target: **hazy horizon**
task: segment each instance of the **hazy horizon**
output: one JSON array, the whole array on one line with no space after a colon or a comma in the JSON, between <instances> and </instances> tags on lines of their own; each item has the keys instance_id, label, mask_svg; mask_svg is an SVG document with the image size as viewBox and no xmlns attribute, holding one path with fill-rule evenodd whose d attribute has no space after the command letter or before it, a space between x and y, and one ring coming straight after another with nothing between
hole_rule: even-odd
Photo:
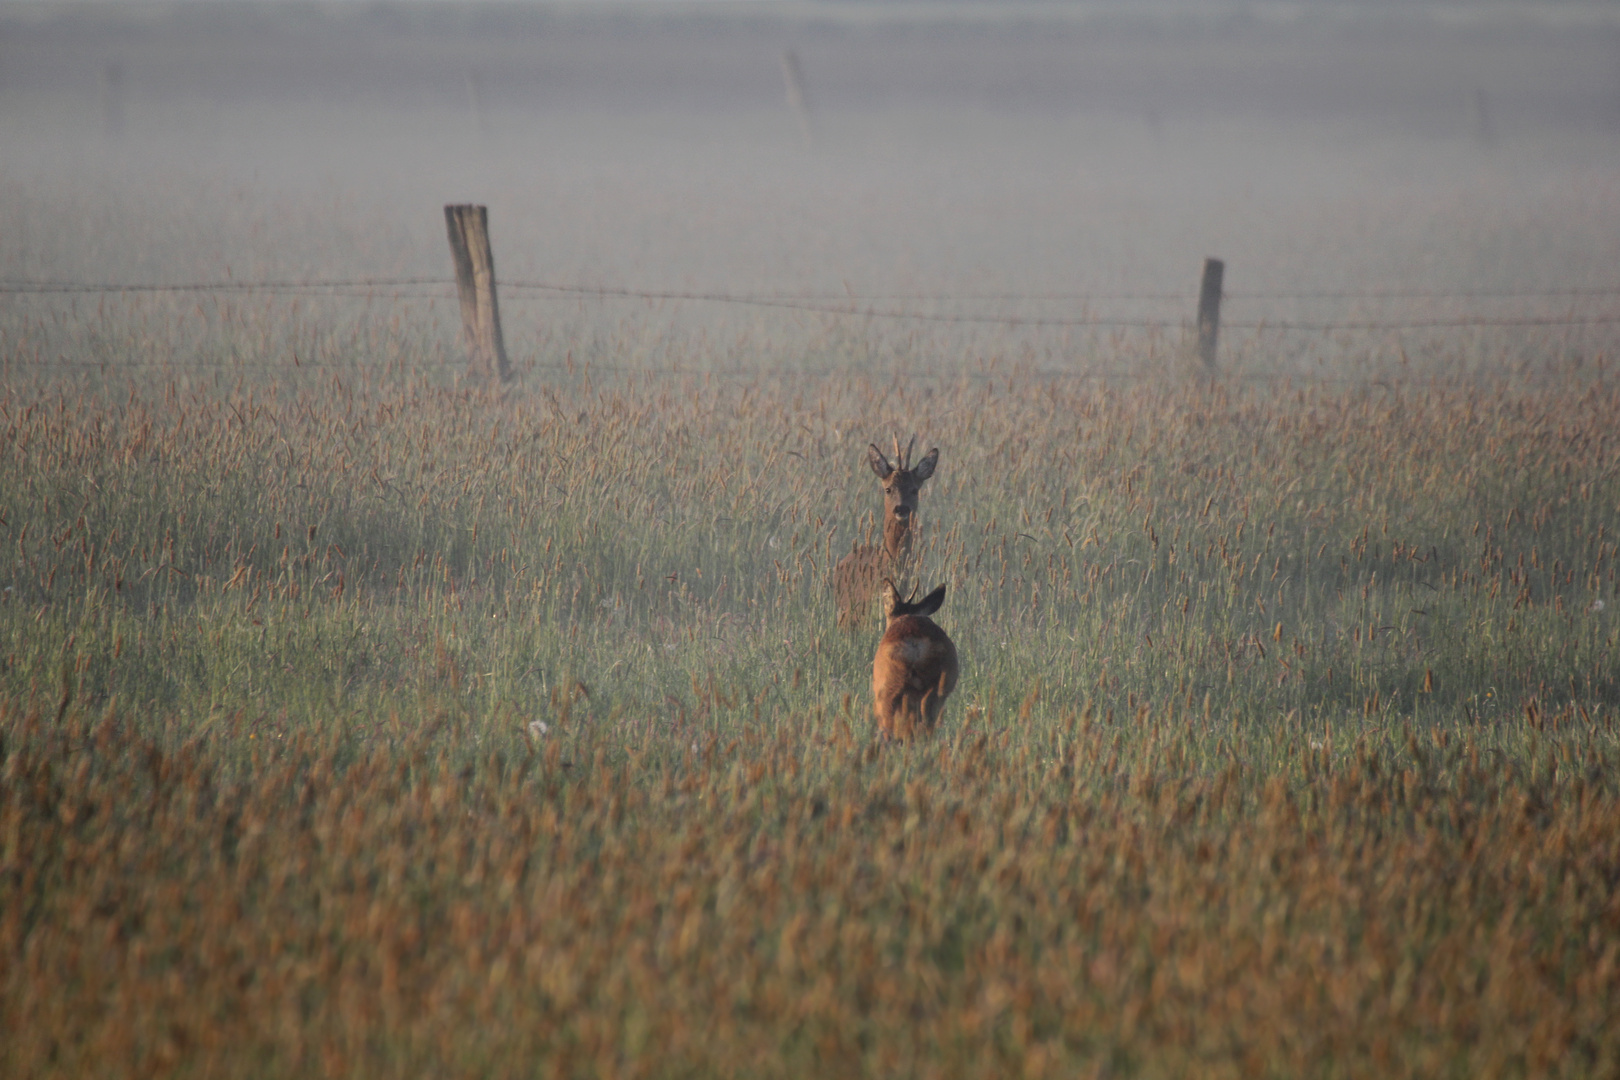
<instances>
[{"instance_id":1,"label":"hazy horizon","mask_svg":"<svg viewBox=\"0 0 1620 1080\"><path fill-rule=\"evenodd\" d=\"M1611 288L1620 282L1620 37L1579 25L1378 14L1343 0L1289 6L1344 16L1191 20L1085 15L1128 5L584 2L563 4L206 2L0 6L1 278L128 283L445 275L448 268L440 206L465 200L489 204L501 278L661 291L1007 295L1005 302L932 306L926 319L836 326L814 313L513 295L502 299L515 351L557 357L582 341L619 339L626 326L651 349L781 358L804 326L878 354L970 358L1012 346L1058 357L1106 353L1108 329L1042 332L1033 325L1053 316L1184 322L1185 300L1080 302L1073 297L1193 293L1204 256L1226 258L1233 322L1570 315L1568 297L1504 305L1435 300L1428 294ZM1250 340L1289 357L1442 352L1452 338L1367 334ZM42 316L54 301L13 296L0 301L14 348L61 338ZM404 302L395 314L453 350L451 309ZM1351 302L1262 301L1253 294L1312 290L1386 294ZM1022 330L971 325L942 326L939 315L1026 319ZM1559 347L1603 349L1608 330L1586 328ZM1572 313L1607 317L1616 298L1585 296ZM784 83L787 55L799 70L801 109ZM1282 6L1220 5L1205 10L1284 11Z\"/></svg>"}]
</instances>

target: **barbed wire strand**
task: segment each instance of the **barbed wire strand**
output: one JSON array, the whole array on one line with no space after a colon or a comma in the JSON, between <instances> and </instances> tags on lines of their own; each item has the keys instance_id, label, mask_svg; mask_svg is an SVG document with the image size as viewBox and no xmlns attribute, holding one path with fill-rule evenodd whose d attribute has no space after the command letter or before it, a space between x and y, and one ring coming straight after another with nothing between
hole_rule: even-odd
<instances>
[{"instance_id":1,"label":"barbed wire strand","mask_svg":"<svg viewBox=\"0 0 1620 1080\"><path fill-rule=\"evenodd\" d=\"M571 285L519 280L497 286L507 292L537 291L572 298L723 303L850 317L954 324L1029 327L1166 330L1186 326L1190 319L1020 315L895 310L870 306L873 301L902 298L908 295L838 297L828 294L745 294L631 289L624 287ZM0 280L0 295L181 293L314 293L322 295L357 295L377 300L377 289L452 288L454 281L442 278L404 277L396 278L276 280L139 284L89 283L42 280ZM1432 317L1402 320L1295 321L1271 319L1223 321L1222 328L1255 332L1294 332L1383 331L1485 327L1561 327L1620 323L1620 315L1570 315ZM1553 299L1577 297L1620 297L1620 289L1595 288L1530 291L1306 293L1233 293L1228 298L1287 300L1314 299ZM1178 294L1037 294L910 294L909 298L939 302L1062 300L1077 303L1143 300L1189 302L1192 298ZM422 299L397 295L385 299Z\"/></svg>"}]
</instances>

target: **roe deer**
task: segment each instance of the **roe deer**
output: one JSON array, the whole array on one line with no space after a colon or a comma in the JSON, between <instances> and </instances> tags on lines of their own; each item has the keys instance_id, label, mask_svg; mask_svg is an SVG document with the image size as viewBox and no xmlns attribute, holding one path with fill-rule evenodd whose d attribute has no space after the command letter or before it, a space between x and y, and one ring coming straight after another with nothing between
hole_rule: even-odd
<instances>
[{"instance_id":1,"label":"roe deer","mask_svg":"<svg viewBox=\"0 0 1620 1080\"><path fill-rule=\"evenodd\" d=\"M957 682L959 668L955 646L948 635L929 616L940 609L946 592L943 584L918 602L902 600L892 581L884 578L881 587L882 603L887 624L873 663L873 708L880 732L888 739L907 739L917 733L931 733L936 726L944 704Z\"/></svg>"},{"instance_id":2,"label":"roe deer","mask_svg":"<svg viewBox=\"0 0 1620 1080\"><path fill-rule=\"evenodd\" d=\"M883 538L882 544L857 546L834 566L832 577L840 627L854 631L867 618L870 604L879 582L886 576L902 577L911 551L919 488L934 472L940 452L936 446L914 465L908 463L915 435L902 454L896 435L894 439L896 462L892 465L874 443L868 446L867 461L882 484L884 493Z\"/></svg>"}]
</instances>

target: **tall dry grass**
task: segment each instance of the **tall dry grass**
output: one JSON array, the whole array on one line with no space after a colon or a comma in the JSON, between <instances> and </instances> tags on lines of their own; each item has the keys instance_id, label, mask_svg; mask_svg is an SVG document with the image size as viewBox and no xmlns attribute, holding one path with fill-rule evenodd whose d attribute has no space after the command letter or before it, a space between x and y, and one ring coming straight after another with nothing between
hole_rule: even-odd
<instances>
[{"instance_id":1,"label":"tall dry grass","mask_svg":"<svg viewBox=\"0 0 1620 1080\"><path fill-rule=\"evenodd\" d=\"M1615 1068L1617 822L1616 388L1599 368L1569 368L1535 382L1460 378L1318 385L1105 383L988 364L954 370L574 377L497 397L363 368L282 384L12 382L0 403L0 589L0 1056L6 1075L544 1075L1603 1074ZM941 619L959 645L964 673L939 738L907 749L878 749L863 692L873 639L837 633L826 574L877 509L860 452L895 426L943 449L922 515L921 577L951 587Z\"/></svg>"}]
</instances>

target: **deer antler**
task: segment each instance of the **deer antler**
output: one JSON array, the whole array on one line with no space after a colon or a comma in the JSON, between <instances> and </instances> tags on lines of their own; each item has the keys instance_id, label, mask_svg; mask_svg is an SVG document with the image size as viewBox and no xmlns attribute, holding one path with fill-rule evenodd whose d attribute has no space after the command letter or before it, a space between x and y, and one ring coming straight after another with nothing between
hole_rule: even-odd
<instances>
[{"instance_id":1,"label":"deer antler","mask_svg":"<svg viewBox=\"0 0 1620 1080\"><path fill-rule=\"evenodd\" d=\"M909 461L912 450L914 448L916 440L915 432L909 442L906 450L907 466L909 469Z\"/></svg>"},{"instance_id":2,"label":"deer antler","mask_svg":"<svg viewBox=\"0 0 1620 1080\"><path fill-rule=\"evenodd\" d=\"M896 461L895 465L896 469L903 472L907 467L904 457L901 453L900 447L898 441L898 434L892 435L894 451L896 456Z\"/></svg>"}]
</instances>

